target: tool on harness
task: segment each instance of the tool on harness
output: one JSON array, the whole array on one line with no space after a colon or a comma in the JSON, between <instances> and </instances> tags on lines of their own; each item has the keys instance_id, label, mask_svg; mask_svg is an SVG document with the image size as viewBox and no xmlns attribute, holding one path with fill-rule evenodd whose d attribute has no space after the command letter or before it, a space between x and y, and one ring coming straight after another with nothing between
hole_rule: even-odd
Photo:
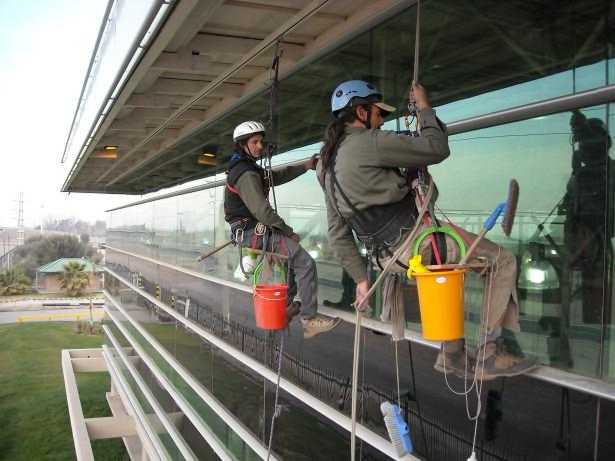
<instances>
[{"instance_id":1,"label":"tool on harness","mask_svg":"<svg viewBox=\"0 0 615 461\"><path fill-rule=\"evenodd\" d=\"M233 240L229 240L221 245L206 253L202 254L197 258L197 262L201 262L204 260L217 253L228 246L234 243Z\"/></svg>"}]
</instances>

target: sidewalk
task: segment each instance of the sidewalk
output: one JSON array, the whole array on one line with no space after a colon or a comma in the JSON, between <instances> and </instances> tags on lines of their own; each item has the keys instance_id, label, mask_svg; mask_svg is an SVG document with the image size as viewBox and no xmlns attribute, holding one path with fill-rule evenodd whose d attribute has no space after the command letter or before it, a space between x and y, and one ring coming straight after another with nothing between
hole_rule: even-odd
<instances>
[{"instance_id":1,"label":"sidewalk","mask_svg":"<svg viewBox=\"0 0 615 461\"><path fill-rule=\"evenodd\" d=\"M52 298L42 299L38 298L28 299L22 299L10 301L6 301L0 298L0 312L13 312L30 311L34 310L38 311L52 308L55 309L71 309L89 307L90 298L86 297L76 298L70 298L65 297L61 298ZM104 303L104 299L100 298L94 298L92 301L95 306L102 306Z\"/></svg>"}]
</instances>

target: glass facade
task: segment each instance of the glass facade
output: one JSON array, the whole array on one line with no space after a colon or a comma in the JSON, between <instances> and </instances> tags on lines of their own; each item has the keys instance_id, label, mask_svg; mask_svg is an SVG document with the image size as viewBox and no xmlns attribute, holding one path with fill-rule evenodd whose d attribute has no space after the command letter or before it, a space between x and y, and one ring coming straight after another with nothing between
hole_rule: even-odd
<instances>
[{"instance_id":1,"label":"glass facade","mask_svg":"<svg viewBox=\"0 0 615 461\"><path fill-rule=\"evenodd\" d=\"M609 382L615 382L615 339L613 335L613 193L612 104L606 104L557 113L547 112L537 117L450 135L451 158L429 169L439 188L438 213L443 222L450 221L476 234L494 207L505 199L511 177L520 183L520 199L513 234L507 238L497 226L487 237L513 252L517 259L521 330L517 337L524 352L536 356L541 364ZM421 81L428 89L439 116L453 128L458 121L611 85L615 69L612 58L611 1L539 2L453 2L425 1L422 23ZM116 248L248 287L240 269L238 249L230 246L199 263L197 257L223 244L231 237L223 215L223 185L219 183L206 189L109 211L107 266L154 295L159 289L161 299L179 310L270 366L264 352L266 336L254 331L250 294L245 291L197 278L112 250ZM279 164L305 158L319 151L318 142L329 119L328 99L333 87L340 81L358 77L374 82L392 103L403 107L410 73L408 51L413 49L415 12L412 7L283 80L280 97L281 153L273 162ZM319 300L339 300L354 289L333 256L328 242L323 193L312 171L275 190L280 215L302 236L302 244L318 263ZM106 285L154 337L213 392L241 375L213 350L155 311L146 300L135 298L109 274ZM559 440L548 428L563 427L564 391L541 388L531 399L511 398L520 417L489 449L493 459L549 459ZM345 412L351 348L351 330L346 326L317 348L292 337L288 360L318 365ZM259 96L177 147L189 153L212 143L220 147L219 164L208 173L220 172L230 153L230 133L237 122L267 117L266 95ZM392 391L390 344L374 336L365 379L379 399ZM257 435L264 431L255 408L261 406L262 382L248 377L247 408L222 393L216 395ZM615 453L604 441L598 440L594 399L575 404L580 418L596 433L575 432L577 459L592 459L594 446L586 441L595 437L603 453ZM434 441L444 438L442 426L432 422L450 419L450 408L441 408L444 397L433 389L427 389L430 416L412 427L416 438L433 432ZM470 343L476 332L483 285L479 276L468 279L466 298L466 330ZM306 368L289 364L284 374L328 402L336 401L332 394L307 381ZM408 328L420 330L415 289L409 282L404 288ZM437 454L429 436L418 450L431 459L456 459L457 451ZM384 433L376 410L367 421L376 430ZM404 128L403 117L387 121L387 129ZM292 443L277 442L279 452L293 453ZM347 450L342 439L333 439L330 450ZM293 434L282 437L296 445L301 436ZM193 310L184 308L189 298Z\"/></svg>"},{"instance_id":2,"label":"glass facade","mask_svg":"<svg viewBox=\"0 0 615 461\"><path fill-rule=\"evenodd\" d=\"M506 197L509 178L517 178L521 193L513 234L507 239L498 226L487 237L517 254L519 269L519 286L522 332L519 338L525 351L535 355L545 364L591 376L613 378L608 369L609 343L606 339L612 322L608 306L611 275L610 262L611 241L606 220L611 187L607 138L594 140L599 134L584 134L584 128L571 128L571 122L606 127L608 106L597 106L571 112L560 113L450 136L451 157L443 163L429 168L439 188L438 211L443 222L449 220L476 234L492 209ZM240 268L237 248L230 246L199 264L197 257L225 243L230 235L223 217L223 185L191 193L109 212L108 245L117 248L231 281L246 283ZM313 172L308 172L290 183L275 188L280 215L302 236L302 244L318 263L320 298L338 300L342 295L342 272L328 245L324 197ZM468 328L477 322L481 296L472 296L467 308L470 313ZM279 157L281 162L298 155L292 151ZM318 149L316 145L300 151L303 156ZM474 290L483 290L477 279ZM408 326L419 329L418 323L410 322ZM585 164L585 157L590 157L591 164Z\"/></svg>"}]
</instances>

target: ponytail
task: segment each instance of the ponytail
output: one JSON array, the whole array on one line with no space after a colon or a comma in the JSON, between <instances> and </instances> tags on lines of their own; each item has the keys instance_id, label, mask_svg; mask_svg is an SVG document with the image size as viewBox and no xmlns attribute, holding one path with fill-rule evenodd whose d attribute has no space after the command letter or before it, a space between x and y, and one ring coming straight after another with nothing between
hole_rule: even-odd
<instances>
[{"instance_id":1,"label":"ponytail","mask_svg":"<svg viewBox=\"0 0 615 461\"><path fill-rule=\"evenodd\" d=\"M324 139L324 143L320 151L320 161L323 162L323 170L326 171L333 165L333 159L336 154L338 148L345 136L345 125L354 122L357 118L354 110L343 110L341 114L329 123L325 131Z\"/></svg>"}]
</instances>

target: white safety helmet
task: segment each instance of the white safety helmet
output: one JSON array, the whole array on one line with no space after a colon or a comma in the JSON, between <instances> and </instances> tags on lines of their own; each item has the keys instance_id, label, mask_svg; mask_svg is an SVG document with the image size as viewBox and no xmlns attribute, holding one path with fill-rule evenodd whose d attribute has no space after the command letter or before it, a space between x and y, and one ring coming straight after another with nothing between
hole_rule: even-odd
<instances>
[{"instance_id":1,"label":"white safety helmet","mask_svg":"<svg viewBox=\"0 0 615 461\"><path fill-rule=\"evenodd\" d=\"M256 134L265 134L265 129L264 125L260 122L256 121L247 121L240 124L234 129L233 136L233 141L236 142L246 139Z\"/></svg>"}]
</instances>

